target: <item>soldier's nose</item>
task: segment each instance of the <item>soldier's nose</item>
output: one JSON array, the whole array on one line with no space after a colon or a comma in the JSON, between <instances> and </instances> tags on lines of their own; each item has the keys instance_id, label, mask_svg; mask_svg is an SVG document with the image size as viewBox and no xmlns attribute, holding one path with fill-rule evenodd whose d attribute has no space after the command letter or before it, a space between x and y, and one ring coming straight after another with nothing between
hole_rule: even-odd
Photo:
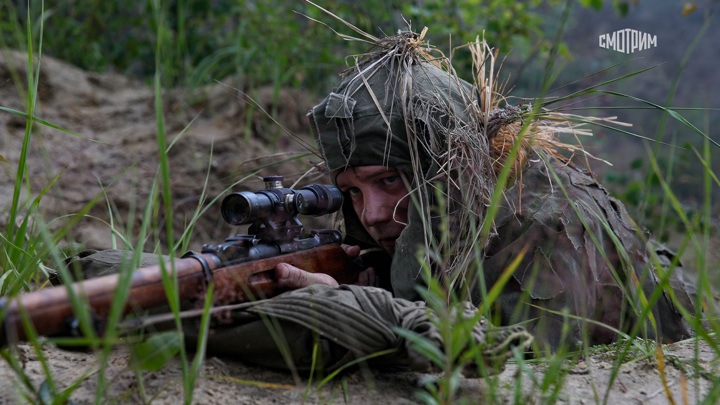
<instances>
[{"instance_id":1,"label":"soldier's nose","mask_svg":"<svg viewBox=\"0 0 720 405\"><path fill-rule=\"evenodd\" d=\"M389 209L383 202L376 199L366 199L364 206L362 221L366 227L370 227L389 221L392 216L392 208Z\"/></svg>"}]
</instances>

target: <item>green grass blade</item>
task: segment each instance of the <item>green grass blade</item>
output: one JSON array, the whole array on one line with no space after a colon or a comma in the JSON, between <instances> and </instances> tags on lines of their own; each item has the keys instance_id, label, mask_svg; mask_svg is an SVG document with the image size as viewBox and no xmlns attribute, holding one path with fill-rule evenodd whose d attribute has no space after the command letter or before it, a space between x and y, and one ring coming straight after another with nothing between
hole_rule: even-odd
<instances>
[{"instance_id":1,"label":"green grass blade","mask_svg":"<svg viewBox=\"0 0 720 405\"><path fill-rule=\"evenodd\" d=\"M0 111L4 111L21 117L27 120L41 124L51 128L56 129L61 131L83 139L98 143L103 143L80 135L76 133L44 120L34 116L24 113L20 111L5 107L0 106Z\"/></svg>"},{"instance_id":2,"label":"green grass blade","mask_svg":"<svg viewBox=\"0 0 720 405\"><path fill-rule=\"evenodd\" d=\"M633 77L650 70L657 66L653 66L648 68L627 74L611 79L575 92L568 95L548 100L543 100L540 104L541 108L545 108L553 104L564 101L576 98L584 95L593 94L594 92L593 90L606 85Z\"/></svg>"},{"instance_id":3,"label":"green grass blade","mask_svg":"<svg viewBox=\"0 0 720 405\"><path fill-rule=\"evenodd\" d=\"M617 92L604 90L596 90L592 93L598 93L612 95L629 98L648 105L654 108L662 111L668 114L672 117L697 133L717 147L720 148L720 144L695 126L677 112L670 109L640 98Z\"/></svg>"},{"instance_id":4,"label":"green grass blade","mask_svg":"<svg viewBox=\"0 0 720 405\"><path fill-rule=\"evenodd\" d=\"M212 307L214 291L214 284L210 283L205 296L198 340L196 348L196 353L190 369L189 377L185 382L185 392L193 392L194 385L203 363L207 346L207 339L209 332L211 317L211 313L210 311Z\"/></svg>"}]
</instances>

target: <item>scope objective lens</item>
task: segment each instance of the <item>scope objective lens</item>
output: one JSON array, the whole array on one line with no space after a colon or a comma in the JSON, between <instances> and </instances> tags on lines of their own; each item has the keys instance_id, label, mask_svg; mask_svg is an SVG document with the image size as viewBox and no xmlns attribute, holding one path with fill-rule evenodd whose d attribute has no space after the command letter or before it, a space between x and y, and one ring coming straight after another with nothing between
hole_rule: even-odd
<instances>
[{"instance_id":1,"label":"scope objective lens","mask_svg":"<svg viewBox=\"0 0 720 405\"><path fill-rule=\"evenodd\" d=\"M256 193L243 191L231 194L224 199L221 206L221 213L226 222L232 225L242 225L251 223L258 219L271 214L273 210L273 202L270 197L263 193Z\"/></svg>"}]
</instances>

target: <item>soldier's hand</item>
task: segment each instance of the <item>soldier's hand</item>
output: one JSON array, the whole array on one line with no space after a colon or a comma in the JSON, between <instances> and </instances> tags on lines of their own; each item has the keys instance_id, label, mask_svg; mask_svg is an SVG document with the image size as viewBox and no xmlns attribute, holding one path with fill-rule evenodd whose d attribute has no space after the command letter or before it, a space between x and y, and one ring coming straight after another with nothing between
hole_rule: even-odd
<instances>
[{"instance_id":1,"label":"soldier's hand","mask_svg":"<svg viewBox=\"0 0 720 405\"><path fill-rule=\"evenodd\" d=\"M359 273L357 282L354 284L361 286L380 286L380 282L378 277L376 276L374 268L371 267Z\"/></svg>"},{"instance_id":2,"label":"soldier's hand","mask_svg":"<svg viewBox=\"0 0 720 405\"><path fill-rule=\"evenodd\" d=\"M327 274L319 273L311 273L286 263L280 263L275 268L275 272L278 286L282 288L297 289L316 284L326 284L337 288L339 285L335 279Z\"/></svg>"},{"instance_id":3,"label":"soldier's hand","mask_svg":"<svg viewBox=\"0 0 720 405\"><path fill-rule=\"evenodd\" d=\"M360 246L355 245L351 245L343 244L341 246L345 251L348 256L353 259L358 257L361 251L361 250Z\"/></svg>"},{"instance_id":4,"label":"soldier's hand","mask_svg":"<svg viewBox=\"0 0 720 405\"><path fill-rule=\"evenodd\" d=\"M278 286L282 288L297 289L316 284L323 284L338 287L339 285L335 279L327 274L319 273L312 273L286 263L279 263L275 269ZM358 277L357 285L368 286L377 285L374 269L370 268L361 272ZM357 246L343 244L342 247L350 258L355 258L360 254L361 248Z\"/></svg>"}]
</instances>

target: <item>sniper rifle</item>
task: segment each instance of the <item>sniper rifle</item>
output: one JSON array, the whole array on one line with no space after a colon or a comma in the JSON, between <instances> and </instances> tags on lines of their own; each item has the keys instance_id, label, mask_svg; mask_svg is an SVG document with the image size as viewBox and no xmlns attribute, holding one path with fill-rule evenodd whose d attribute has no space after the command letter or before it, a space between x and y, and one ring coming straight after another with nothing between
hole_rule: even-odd
<instances>
[{"instance_id":1,"label":"sniper rifle","mask_svg":"<svg viewBox=\"0 0 720 405\"><path fill-rule=\"evenodd\" d=\"M221 210L223 218L232 225L250 224L247 234L227 238L224 243L203 246L200 254L190 252L179 259L174 259L174 267L169 263L137 269L133 272L129 293L123 309L123 315L165 305L168 301L162 280L163 271L173 269L177 278L178 293L181 300L203 298L209 285L214 285L213 305L223 305L274 296L282 292L275 279L275 266L280 263L288 263L308 271L329 274L341 284L356 283L358 275L357 266L341 247L342 235L339 231L328 229L306 232L297 215L321 216L336 212L341 206L343 197L339 189L331 185L313 184L297 190L282 187L283 176L264 177L266 189L256 192L239 192L231 194L222 201ZM109 314L119 279L119 274L112 274L64 286L52 287L0 300L0 315L3 319L0 334L0 348L10 341L26 340L28 335L22 319L33 326L36 334L44 336L76 336L79 331L69 292L71 288L90 308L98 331L103 330L102 321Z\"/></svg>"}]
</instances>

